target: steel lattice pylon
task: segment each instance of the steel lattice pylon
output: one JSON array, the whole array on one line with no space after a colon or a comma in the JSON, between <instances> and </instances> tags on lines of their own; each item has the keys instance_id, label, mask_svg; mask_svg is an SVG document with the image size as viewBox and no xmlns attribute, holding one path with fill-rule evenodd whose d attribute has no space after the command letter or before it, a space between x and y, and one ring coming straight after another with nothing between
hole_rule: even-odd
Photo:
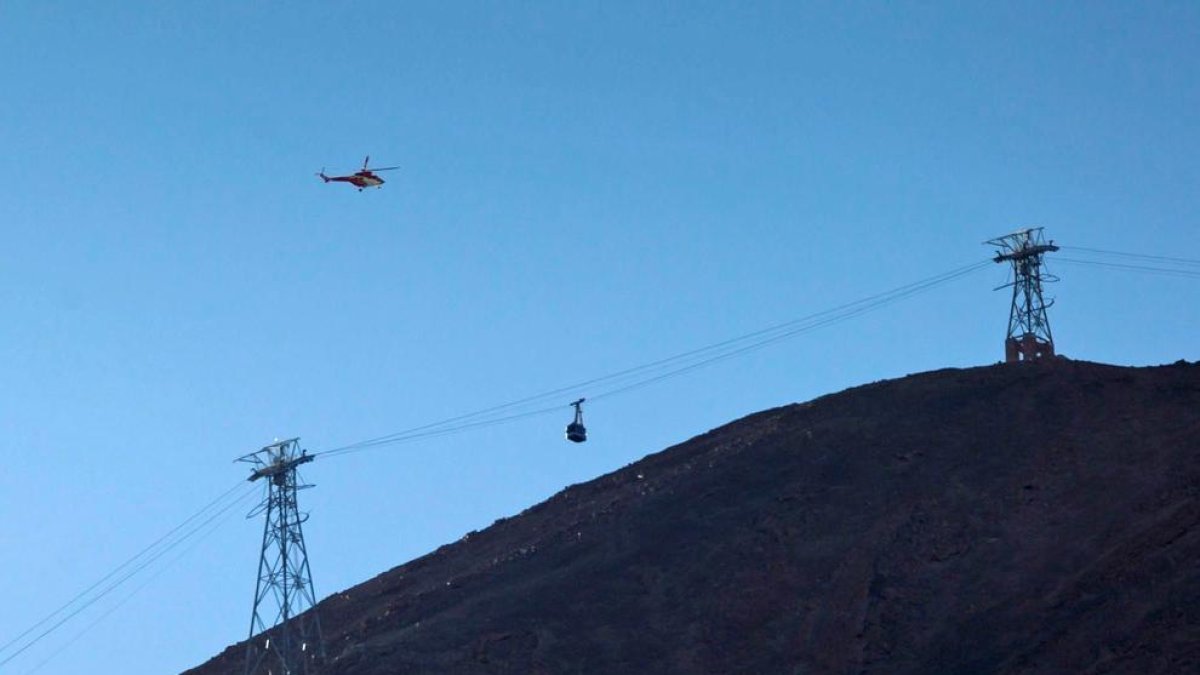
<instances>
[{"instance_id":1,"label":"steel lattice pylon","mask_svg":"<svg viewBox=\"0 0 1200 675\"><path fill-rule=\"evenodd\" d=\"M999 248L994 259L997 263L1011 262L1014 276L1012 281L995 289L1013 287L1013 292L1008 329L1005 345L1006 362L1028 361L1055 355L1054 343L1046 310L1054 301L1046 302L1043 295L1042 283L1058 281L1057 277L1043 271L1043 254L1059 250L1053 241L1045 242L1042 228L1030 228L985 242Z\"/></svg>"},{"instance_id":2,"label":"steel lattice pylon","mask_svg":"<svg viewBox=\"0 0 1200 675\"><path fill-rule=\"evenodd\" d=\"M314 458L299 448L299 438L274 443L239 459L254 465L250 481L266 478L267 492L265 500L250 516L264 514L264 530L244 673L248 675L316 675L325 657L320 625L315 608L316 601L301 525L308 518L298 510L297 491L312 486L300 484L297 467Z\"/></svg>"}]
</instances>

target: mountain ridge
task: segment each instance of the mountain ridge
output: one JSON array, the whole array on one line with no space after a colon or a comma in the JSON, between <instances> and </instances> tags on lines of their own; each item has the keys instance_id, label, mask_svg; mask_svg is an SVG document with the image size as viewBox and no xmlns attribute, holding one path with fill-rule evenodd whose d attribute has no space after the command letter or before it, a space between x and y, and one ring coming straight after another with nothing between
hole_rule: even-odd
<instances>
[{"instance_id":1,"label":"mountain ridge","mask_svg":"<svg viewBox=\"0 0 1200 675\"><path fill-rule=\"evenodd\" d=\"M541 503L322 601L318 607L325 632L328 674L439 673L654 673L1179 672L1200 660L1200 464L1200 367L1191 363L1135 368L1057 359L1051 361L938 370L870 384L749 415L590 481L570 486ZM244 645L235 645L189 674L240 673Z\"/></svg>"}]
</instances>

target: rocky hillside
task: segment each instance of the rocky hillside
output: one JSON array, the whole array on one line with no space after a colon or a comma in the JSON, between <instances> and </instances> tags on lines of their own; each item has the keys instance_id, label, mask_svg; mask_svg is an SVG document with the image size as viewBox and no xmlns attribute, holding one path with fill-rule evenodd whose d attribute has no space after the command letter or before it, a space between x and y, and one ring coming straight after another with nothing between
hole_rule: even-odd
<instances>
[{"instance_id":1,"label":"rocky hillside","mask_svg":"<svg viewBox=\"0 0 1200 675\"><path fill-rule=\"evenodd\" d=\"M1063 360L933 372L875 384L749 416L592 481L569 487L542 504L334 596L318 605L329 653L324 675L571 673L626 675L656 673L1200 673L1200 365L1127 368ZM241 674L243 649L239 644L189 674Z\"/></svg>"}]
</instances>

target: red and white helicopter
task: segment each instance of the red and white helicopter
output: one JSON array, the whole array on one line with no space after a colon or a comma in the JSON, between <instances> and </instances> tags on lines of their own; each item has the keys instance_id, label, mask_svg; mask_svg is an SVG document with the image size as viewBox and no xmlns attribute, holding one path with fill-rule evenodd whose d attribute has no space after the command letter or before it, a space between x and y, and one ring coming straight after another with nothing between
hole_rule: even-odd
<instances>
[{"instance_id":1,"label":"red and white helicopter","mask_svg":"<svg viewBox=\"0 0 1200 675\"><path fill-rule=\"evenodd\" d=\"M359 171L351 175L343 176L329 176L324 173L324 170L317 174L325 182L346 182L352 184L360 191L367 187L380 187L385 181L374 172L393 170L399 168L398 166L375 168L368 168L369 160L369 155L364 160L363 168Z\"/></svg>"}]
</instances>

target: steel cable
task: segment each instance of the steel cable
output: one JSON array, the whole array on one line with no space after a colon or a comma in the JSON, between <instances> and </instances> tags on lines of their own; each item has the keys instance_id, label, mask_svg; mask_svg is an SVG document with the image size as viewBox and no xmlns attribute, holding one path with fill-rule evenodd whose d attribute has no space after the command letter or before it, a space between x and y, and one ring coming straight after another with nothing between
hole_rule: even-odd
<instances>
[{"instance_id":1,"label":"steel cable","mask_svg":"<svg viewBox=\"0 0 1200 675\"><path fill-rule=\"evenodd\" d=\"M994 261L986 259L839 306L638 366L463 415L315 453L314 456L337 456L372 448L508 422L558 411L561 405L495 418L491 416L589 387L602 389L601 393L588 397L592 400L610 397L679 375L724 360L759 349L774 343L812 330L844 321L991 266Z\"/></svg>"},{"instance_id":2,"label":"steel cable","mask_svg":"<svg viewBox=\"0 0 1200 675\"><path fill-rule=\"evenodd\" d=\"M0 655L48 624L52 624L0 660L0 666L4 666L21 654L53 633L72 619L118 588L185 541L189 539L219 516L227 512L243 500L249 492L244 481L240 482L213 500L162 536L18 635L0 647ZM203 517L224 501L229 502L192 527L188 526ZM243 493L232 500L228 498L242 489Z\"/></svg>"}]
</instances>

